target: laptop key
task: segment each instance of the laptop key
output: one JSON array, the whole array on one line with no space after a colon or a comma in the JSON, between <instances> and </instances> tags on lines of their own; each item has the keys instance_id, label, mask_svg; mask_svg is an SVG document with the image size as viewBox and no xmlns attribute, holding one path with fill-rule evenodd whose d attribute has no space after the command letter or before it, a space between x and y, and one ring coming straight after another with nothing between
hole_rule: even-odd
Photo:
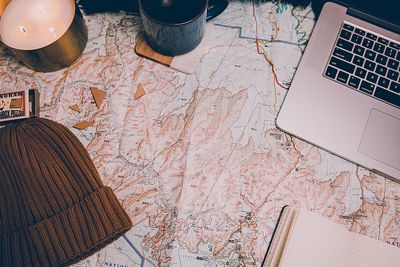
<instances>
[{"instance_id":1,"label":"laptop key","mask_svg":"<svg viewBox=\"0 0 400 267\"><path fill-rule=\"evenodd\" d=\"M398 81L397 80L399 77L399 72L393 71L394 70L389 70L387 76L388 78L394 81Z\"/></svg>"},{"instance_id":2,"label":"laptop key","mask_svg":"<svg viewBox=\"0 0 400 267\"><path fill-rule=\"evenodd\" d=\"M375 72L380 75L385 76L387 72L387 68L381 65L378 65Z\"/></svg>"},{"instance_id":3,"label":"laptop key","mask_svg":"<svg viewBox=\"0 0 400 267\"><path fill-rule=\"evenodd\" d=\"M389 89L394 92L399 93L400 93L400 84L396 82L392 81L392 82Z\"/></svg>"},{"instance_id":4,"label":"laptop key","mask_svg":"<svg viewBox=\"0 0 400 267\"><path fill-rule=\"evenodd\" d=\"M370 50L367 50L365 54L365 56L366 58L371 60L375 60L376 54L376 53Z\"/></svg>"},{"instance_id":5,"label":"laptop key","mask_svg":"<svg viewBox=\"0 0 400 267\"><path fill-rule=\"evenodd\" d=\"M367 33L365 31L358 28L355 29L355 33L356 33L363 36Z\"/></svg>"},{"instance_id":6,"label":"laptop key","mask_svg":"<svg viewBox=\"0 0 400 267\"><path fill-rule=\"evenodd\" d=\"M392 42L390 42L389 46L395 49L400 50L400 44Z\"/></svg>"},{"instance_id":7,"label":"laptop key","mask_svg":"<svg viewBox=\"0 0 400 267\"><path fill-rule=\"evenodd\" d=\"M371 94L375 91L374 90L375 86L372 84L368 82L364 81L361 82L360 90L366 93Z\"/></svg>"},{"instance_id":8,"label":"laptop key","mask_svg":"<svg viewBox=\"0 0 400 267\"><path fill-rule=\"evenodd\" d=\"M332 66L350 73L353 73L355 68L355 66L347 62L342 60L335 57L332 57L329 64Z\"/></svg>"},{"instance_id":9,"label":"laptop key","mask_svg":"<svg viewBox=\"0 0 400 267\"><path fill-rule=\"evenodd\" d=\"M356 89L358 89L359 85L360 85L361 79L358 78L354 76L351 76L349 80L348 85Z\"/></svg>"},{"instance_id":10,"label":"laptop key","mask_svg":"<svg viewBox=\"0 0 400 267\"><path fill-rule=\"evenodd\" d=\"M347 61L351 62L353 55L350 53L344 50L339 48L335 48L334 51L333 55L337 56L338 57Z\"/></svg>"},{"instance_id":11,"label":"laptop key","mask_svg":"<svg viewBox=\"0 0 400 267\"><path fill-rule=\"evenodd\" d=\"M376 62L383 65L386 65L388 58L386 56L379 54L378 55L376 59Z\"/></svg>"},{"instance_id":12,"label":"laptop key","mask_svg":"<svg viewBox=\"0 0 400 267\"><path fill-rule=\"evenodd\" d=\"M361 78L365 78L367 71L361 68L357 67L356 72L355 70L355 75Z\"/></svg>"},{"instance_id":13,"label":"laptop key","mask_svg":"<svg viewBox=\"0 0 400 267\"><path fill-rule=\"evenodd\" d=\"M374 44L374 42L369 39L367 39L365 38L362 43L362 47L363 46L367 48L372 49Z\"/></svg>"},{"instance_id":14,"label":"laptop key","mask_svg":"<svg viewBox=\"0 0 400 267\"><path fill-rule=\"evenodd\" d=\"M351 36L351 32L348 31L343 29L340 34L340 37L345 39L348 40L349 40Z\"/></svg>"},{"instance_id":15,"label":"laptop key","mask_svg":"<svg viewBox=\"0 0 400 267\"><path fill-rule=\"evenodd\" d=\"M357 65L359 66L363 66L364 62L364 59L356 55L355 55L352 62Z\"/></svg>"},{"instance_id":16,"label":"laptop key","mask_svg":"<svg viewBox=\"0 0 400 267\"><path fill-rule=\"evenodd\" d=\"M396 58L396 60L399 60L400 62L400 51L398 51Z\"/></svg>"},{"instance_id":17,"label":"laptop key","mask_svg":"<svg viewBox=\"0 0 400 267\"><path fill-rule=\"evenodd\" d=\"M395 58L396 54L396 51L394 49L387 47L385 51L385 55L386 55L392 58Z\"/></svg>"},{"instance_id":18,"label":"laptop key","mask_svg":"<svg viewBox=\"0 0 400 267\"><path fill-rule=\"evenodd\" d=\"M330 66L328 66L326 70L325 75L330 78L335 79L336 75L338 71L338 70Z\"/></svg>"},{"instance_id":19,"label":"laptop key","mask_svg":"<svg viewBox=\"0 0 400 267\"><path fill-rule=\"evenodd\" d=\"M376 64L373 62L368 60L367 59L364 65L364 66L367 70L374 71Z\"/></svg>"},{"instance_id":20,"label":"laptop key","mask_svg":"<svg viewBox=\"0 0 400 267\"><path fill-rule=\"evenodd\" d=\"M366 79L371 82L374 83L376 83L378 78L378 75L377 75L373 73L369 72Z\"/></svg>"},{"instance_id":21,"label":"laptop key","mask_svg":"<svg viewBox=\"0 0 400 267\"><path fill-rule=\"evenodd\" d=\"M351 51L352 51L354 45L351 43L343 39L339 38L336 45L337 46L346 50Z\"/></svg>"},{"instance_id":22,"label":"laptop key","mask_svg":"<svg viewBox=\"0 0 400 267\"><path fill-rule=\"evenodd\" d=\"M394 105L398 107L400 107L400 95L398 95L394 93L384 89L380 87L377 87L374 96L378 98Z\"/></svg>"},{"instance_id":23,"label":"laptop key","mask_svg":"<svg viewBox=\"0 0 400 267\"><path fill-rule=\"evenodd\" d=\"M395 69L393 70L397 70L397 69L399 66L399 62L392 59L389 59L387 66L390 68Z\"/></svg>"},{"instance_id":24,"label":"laptop key","mask_svg":"<svg viewBox=\"0 0 400 267\"><path fill-rule=\"evenodd\" d=\"M383 77L380 77L378 82L378 86L379 85L385 88L388 88L390 81L387 79Z\"/></svg>"},{"instance_id":25,"label":"laptop key","mask_svg":"<svg viewBox=\"0 0 400 267\"><path fill-rule=\"evenodd\" d=\"M349 76L350 75L342 71L339 71L339 73L336 79L337 80L340 82L344 83L346 84L348 80Z\"/></svg>"},{"instance_id":26,"label":"laptop key","mask_svg":"<svg viewBox=\"0 0 400 267\"><path fill-rule=\"evenodd\" d=\"M385 46L381 44L377 43L375 43L373 50L379 53L383 53L385 49Z\"/></svg>"},{"instance_id":27,"label":"laptop key","mask_svg":"<svg viewBox=\"0 0 400 267\"><path fill-rule=\"evenodd\" d=\"M363 38L362 37L362 36L355 34L353 34L351 38L351 40L352 42L357 44L361 44Z\"/></svg>"},{"instance_id":28,"label":"laptop key","mask_svg":"<svg viewBox=\"0 0 400 267\"><path fill-rule=\"evenodd\" d=\"M365 51L365 48L361 47L362 46L355 45L353 52L358 55L363 56Z\"/></svg>"},{"instance_id":29,"label":"laptop key","mask_svg":"<svg viewBox=\"0 0 400 267\"><path fill-rule=\"evenodd\" d=\"M373 34L369 33L367 33L366 37L369 38L373 40L377 40L377 36Z\"/></svg>"},{"instance_id":30,"label":"laptop key","mask_svg":"<svg viewBox=\"0 0 400 267\"><path fill-rule=\"evenodd\" d=\"M350 25L347 24L343 24L343 28L348 29L346 30L353 31L354 29L354 27Z\"/></svg>"},{"instance_id":31,"label":"laptop key","mask_svg":"<svg viewBox=\"0 0 400 267\"><path fill-rule=\"evenodd\" d=\"M378 42L384 44L384 45L388 45L389 43L389 41L381 37L379 37L378 40Z\"/></svg>"}]
</instances>

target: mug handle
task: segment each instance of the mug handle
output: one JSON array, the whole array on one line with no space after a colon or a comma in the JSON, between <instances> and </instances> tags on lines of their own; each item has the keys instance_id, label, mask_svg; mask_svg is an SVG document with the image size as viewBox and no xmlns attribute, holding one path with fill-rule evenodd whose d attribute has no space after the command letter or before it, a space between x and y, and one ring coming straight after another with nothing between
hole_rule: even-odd
<instances>
[{"instance_id":1,"label":"mug handle","mask_svg":"<svg viewBox=\"0 0 400 267\"><path fill-rule=\"evenodd\" d=\"M209 0L207 11L207 21L208 21L216 17L222 13L227 7L229 3L228 0Z\"/></svg>"}]
</instances>

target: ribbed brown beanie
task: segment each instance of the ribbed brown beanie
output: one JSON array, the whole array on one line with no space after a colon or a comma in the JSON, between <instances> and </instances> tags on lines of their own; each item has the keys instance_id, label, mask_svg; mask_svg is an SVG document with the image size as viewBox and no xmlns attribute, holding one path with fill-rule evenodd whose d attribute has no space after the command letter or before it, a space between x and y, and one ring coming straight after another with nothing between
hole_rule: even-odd
<instances>
[{"instance_id":1,"label":"ribbed brown beanie","mask_svg":"<svg viewBox=\"0 0 400 267\"><path fill-rule=\"evenodd\" d=\"M97 171L87 151L79 141L66 127L46 119L32 118L14 125L4 127L0 131L0 266L4 267L19 266L25 267L32 266L63 266L77 262L90 255L115 240L132 226L129 217L110 188L102 184Z\"/></svg>"}]
</instances>

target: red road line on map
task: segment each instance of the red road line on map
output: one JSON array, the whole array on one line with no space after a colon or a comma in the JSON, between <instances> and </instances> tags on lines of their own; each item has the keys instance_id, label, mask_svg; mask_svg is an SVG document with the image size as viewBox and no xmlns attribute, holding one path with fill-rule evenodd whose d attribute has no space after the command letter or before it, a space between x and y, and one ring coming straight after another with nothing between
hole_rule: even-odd
<instances>
[{"instance_id":1,"label":"red road line on map","mask_svg":"<svg viewBox=\"0 0 400 267\"><path fill-rule=\"evenodd\" d=\"M274 77L274 82L280 86L282 88L286 90L288 90L288 88L284 86L279 82L278 77L276 72L275 67L273 63L267 56L264 52L261 52L259 44L258 35L258 24L257 19L255 13L255 6L253 2L253 16L255 21L256 31L256 44L257 52L258 54L263 56L270 66Z\"/></svg>"}]
</instances>

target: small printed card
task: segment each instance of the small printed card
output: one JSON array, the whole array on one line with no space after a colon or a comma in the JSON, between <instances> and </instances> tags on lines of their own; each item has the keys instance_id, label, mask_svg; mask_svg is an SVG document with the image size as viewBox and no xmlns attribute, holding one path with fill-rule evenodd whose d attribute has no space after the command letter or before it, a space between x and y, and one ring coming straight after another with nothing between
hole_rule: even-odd
<instances>
[{"instance_id":1,"label":"small printed card","mask_svg":"<svg viewBox=\"0 0 400 267\"><path fill-rule=\"evenodd\" d=\"M26 108L28 99L27 92L25 91L15 91L17 92L12 92L0 94L0 117L1 121L11 120L21 118L29 117L29 112Z\"/></svg>"},{"instance_id":2,"label":"small printed card","mask_svg":"<svg viewBox=\"0 0 400 267\"><path fill-rule=\"evenodd\" d=\"M38 97L37 90L31 89L24 90L4 93L0 93L0 126L4 125L11 121L28 118L34 116L38 116Z\"/></svg>"}]
</instances>

